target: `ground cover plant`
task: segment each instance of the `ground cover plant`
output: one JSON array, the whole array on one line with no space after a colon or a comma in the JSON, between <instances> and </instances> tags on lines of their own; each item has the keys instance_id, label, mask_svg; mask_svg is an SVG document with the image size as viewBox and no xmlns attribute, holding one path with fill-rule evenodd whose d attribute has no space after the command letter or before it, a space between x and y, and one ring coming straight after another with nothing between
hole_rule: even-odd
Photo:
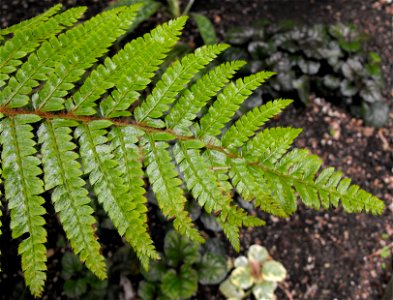
<instances>
[{"instance_id":1,"label":"ground cover plant","mask_svg":"<svg viewBox=\"0 0 393 300\"><path fill-rule=\"evenodd\" d=\"M317 24L313 26L299 25L293 22L287 21L279 23L271 23L264 19L257 21L253 26L233 28L227 32L227 40L232 46L232 56L237 56L248 60L247 73L267 69L277 72L277 76L270 82L268 92L273 96L286 94L297 98L304 103L308 104L311 92L348 108L355 116L364 118L367 125L381 127L388 121L389 106L382 95L385 81L381 69L381 59L377 52L366 52L365 47L368 37L360 32L355 26L345 25L341 23L328 25Z\"/></svg>"},{"instance_id":2,"label":"ground cover plant","mask_svg":"<svg viewBox=\"0 0 393 300\"><path fill-rule=\"evenodd\" d=\"M282 264L272 259L269 254L266 248L259 245L251 245L247 253L247 257L243 256L237 257L234 262L234 269L229 277L220 284L220 292L228 299L243 299L247 297L252 293L256 300L273 300L277 299L274 293L277 287L277 284L285 279L286 275L286 270Z\"/></svg>"},{"instance_id":3,"label":"ground cover plant","mask_svg":"<svg viewBox=\"0 0 393 300\"><path fill-rule=\"evenodd\" d=\"M225 251L219 240L214 239L210 239L202 246L182 236L174 230L169 230L165 236L163 253L160 260L151 262L148 271L142 271L144 280L139 283L138 296L143 300L164 299L188 299L197 292L198 287L198 283L208 285L218 284L227 276L227 264Z\"/></svg>"},{"instance_id":4,"label":"ground cover plant","mask_svg":"<svg viewBox=\"0 0 393 300\"><path fill-rule=\"evenodd\" d=\"M41 296L46 278L46 235L42 192L48 191L73 250L98 278L106 278L105 258L100 254L100 246L94 234L94 219L85 180L87 175L99 202L112 220L119 233L130 244L145 268L159 256L148 233L145 196L147 183L151 186L161 210L178 232L197 242L205 241L185 209L185 189L207 213L214 213L225 234L235 249L239 249L239 227L264 225L264 221L248 214L232 202L234 191L268 213L284 217L296 211L298 195L305 205L316 209L342 205L346 212L367 212L380 214L384 207L383 202L355 185L332 167L321 170L321 159L305 150L290 148L293 141L300 133L300 129L283 127L259 129L292 101L278 99L248 112L226 128L238 109L251 93L274 73L263 71L230 83L236 71L244 65L243 61L226 62L211 69L206 69L210 62L229 47L224 44L204 46L176 61L166 69L156 84L150 84L161 63L178 40L187 18L181 17L156 28L152 32L130 42L110 58L104 56L111 45L128 30L140 6L136 5L107 11L83 23L76 23L86 8L75 8L61 13L59 5L37 17L0 31L2 38L0 52L0 94L2 166L6 204L11 216L12 237L21 239L19 248L25 280L33 295Z\"/></svg>"}]
</instances>

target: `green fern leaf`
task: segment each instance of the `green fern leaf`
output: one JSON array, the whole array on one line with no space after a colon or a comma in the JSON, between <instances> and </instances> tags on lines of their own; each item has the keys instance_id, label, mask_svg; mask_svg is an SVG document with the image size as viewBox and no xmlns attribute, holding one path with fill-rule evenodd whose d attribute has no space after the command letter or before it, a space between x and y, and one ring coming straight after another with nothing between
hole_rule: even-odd
<instances>
[{"instance_id":1,"label":"green fern leaf","mask_svg":"<svg viewBox=\"0 0 393 300\"><path fill-rule=\"evenodd\" d=\"M18 248L18 252L22 257L22 269L24 273L26 284L30 289L34 296L40 296L43 290L44 282L46 278L46 250L45 245L47 233L43 226L46 222L42 216L46 211L43 207L44 199L38 195L43 192L43 184L39 176L42 172L39 167L40 161L34 155L37 151L34 147L36 143L33 139L32 127L29 123L35 123L41 119L35 115L16 115L18 116L6 118L1 121L1 143L3 147L2 155L4 184L6 197L11 214L11 222L12 238L18 238L26 234L28 235L21 242Z\"/></svg>"},{"instance_id":2,"label":"green fern leaf","mask_svg":"<svg viewBox=\"0 0 393 300\"><path fill-rule=\"evenodd\" d=\"M144 267L148 267L150 259L157 259L158 255L148 231L144 175L148 180L161 210L178 232L198 242L204 242L185 208L185 189L206 212L214 215L236 251L240 249L239 231L242 226L262 226L265 222L239 208L234 198L240 196L268 213L284 217L294 212L299 198L305 205L316 209L342 206L346 212L369 212L380 215L384 208L384 202L359 188L332 168L321 169L322 161L307 150L293 149L292 143L302 130L293 128L259 129L288 105L290 100L276 100L254 109L233 121L235 113L248 96L273 73L263 72L229 83L234 74L245 62L239 61L222 64L207 71L209 63L229 46L225 45L204 46L174 62L154 85L151 80L161 74L158 70L178 40L186 20L182 17L158 27L142 37L128 43L111 58L105 57L110 45L133 26L138 6L114 8L73 27L85 8L73 9L57 14L61 7L57 6L40 16L1 31L0 40L6 38L0 49L0 100L2 163L5 197L11 216L12 237L22 239L19 248L25 280L34 296L42 294L46 273L46 236L42 192L48 192L73 250L97 277L105 278L105 262L92 226L95 222L84 178L87 174L95 195L119 233L132 247ZM78 141L78 147L73 142L73 135ZM43 175L40 167L41 159L43 164ZM103 64L93 65L103 59Z\"/></svg>"},{"instance_id":3,"label":"green fern leaf","mask_svg":"<svg viewBox=\"0 0 393 300\"><path fill-rule=\"evenodd\" d=\"M186 55L181 61L175 62L172 66L168 68L162 76L160 81L156 85L152 92L142 104L135 110L135 119L140 122L150 119L156 119L160 117L169 109L169 105L175 101L178 93L184 89L184 85L189 83L189 82L201 69L215 58L216 58L218 54L228 48L228 45L222 44L206 46L197 49L194 53ZM157 127L163 127L165 126L163 122L156 122L152 121L150 125Z\"/></svg>"},{"instance_id":4,"label":"green fern leaf","mask_svg":"<svg viewBox=\"0 0 393 300\"><path fill-rule=\"evenodd\" d=\"M301 133L302 129L288 128L277 127L277 128L266 129L260 132L251 140L246 144L244 151L246 157L252 157L252 159L256 159L260 162L264 164L274 165L283 155L288 149L292 144L295 138Z\"/></svg>"},{"instance_id":5,"label":"green fern leaf","mask_svg":"<svg viewBox=\"0 0 393 300\"><path fill-rule=\"evenodd\" d=\"M237 148L243 146L246 141L248 141L251 136L270 119L278 114L292 102L292 100L284 100L280 99L269 102L264 105L257 107L250 111L245 114L230 127L225 133L221 139L223 147L233 148Z\"/></svg>"},{"instance_id":6,"label":"green fern leaf","mask_svg":"<svg viewBox=\"0 0 393 300\"><path fill-rule=\"evenodd\" d=\"M147 167L146 172L155 194L160 208L166 217L174 218L174 225L175 229L192 240L200 242L204 241L197 230L193 227L191 219L185 209L186 197L185 199L183 191L180 187L181 181L171 161L170 153L168 151L169 144L162 141L156 141L157 137L151 134L147 134L146 142L144 140L144 145L146 153L146 163Z\"/></svg>"},{"instance_id":7,"label":"green fern leaf","mask_svg":"<svg viewBox=\"0 0 393 300\"><path fill-rule=\"evenodd\" d=\"M197 200L200 206L205 208L206 212L210 213L222 210L223 205L227 202L229 195L226 195L224 191L221 191L214 173L209 167L208 165L200 154L200 148L204 147L203 143L199 145L195 145L185 142L179 142L173 149L174 156L180 168L180 171L184 174L184 178L187 185L187 189L191 192L195 200Z\"/></svg>"},{"instance_id":8,"label":"green fern leaf","mask_svg":"<svg viewBox=\"0 0 393 300\"><path fill-rule=\"evenodd\" d=\"M68 101L67 109L77 115L91 115L96 113L96 106L95 101L110 88L116 85L117 79L122 77L123 72L127 65L133 61L129 58L134 54L128 50L132 50L129 46L125 46L123 50L119 51L112 59L106 58L104 65L98 66L84 82L84 83L78 92ZM182 17L163 25L156 27L152 32L144 36L144 40L157 40L164 49L168 49L166 45L172 46L176 43L187 18L186 17ZM156 47L154 51L160 51L160 47Z\"/></svg>"},{"instance_id":9,"label":"green fern leaf","mask_svg":"<svg viewBox=\"0 0 393 300\"><path fill-rule=\"evenodd\" d=\"M38 131L39 141L42 145L42 151L44 170L44 178L46 190L53 189L52 196L52 202L54 203L55 209L59 214L61 222L68 238L75 253L80 255L81 260L86 262L88 268L101 279L106 278L105 258L100 254L100 246L95 237L94 226L95 220L92 215L93 209L89 206L90 200L88 196L88 191L84 188L85 184L84 180L80 178L82 174L81 168L77 160L79 156L74 152L76 145L72 142L71 127L76 126L76 122L68 120L57 119L52 121L47 121L43 123Z\"/></svg>"},{"instance_id":10,"label":"green fern leaf","mask_svg":"<svg viewBox=\"0 0 393 300\"><path fill-rule=\"evenodd\" d=\"M95 27L90 29L94 31L85 38L81 39L73 49L69 49L61 59L58 51L57 54L57 64L43 87L38 93L33 95L33 102L34 108L44 111L54 111L63 109L64 98L74 86L74 82L78 81L85 70L92 66L96 59L102 56L119 36L123 35L132 23L136 15L139 6L134 6L130 7L123 7L103 13L94 19ZM71 50L73 55L69 56ZM97 24L101 24L97 29ZM117 30L112 30L114 26Z\"/></svg>"},{"instance_id":11,"label":"green fern leaf","mask_svg":"<svg viewBox=\"0 0 393 300\"><path fill-rule=\"evenodd\" d=\"M187 187L198 201L199 205L203 206L208 213L215 212L218 216L218 221L232 245L235 249L239 249L239 238L236 234L241 226L247 224L247 226L258 226L265 225L263 221L257 218L248 215L242 210L237 208L231 204L232 192L232 187L228 181L228 176L226 173L227 168L224 162L226 156L222 152L211 150L207 150L200 158L198 149L202 148L204 144L202 142L196 143L192 141L181 142L173 148L174 154L187 183ZM228 231L235 230L232 232Z\"/></svg>"},{"instance_id":12,"label":"green fern leaf","mask_svg":"<svg viewBox=\"0 0 393 300\"><path fill-rule=\"evenodd\" d=\"M140 150L136 145L143 132L132 127L114 127L111 131L109 135L113 149L114 158L119 164L119 170L121 175L124 180L125 185L129 187L129 191L127 194L129 204L136 207L128 213L131 221L126 234L126 240L130 242L146 270L149 265L149 258L159 258L148 232L146 213L147 211L144 185L143 177L142 164L143 159Z\"/></svg>"},{"instance_id":13,"label":"green fern leaf","mask_svg":"<svg viewBox=\"0 0 393 300\"><path fill-rule=\"evenodd\" d=\"M107 135L107 129L112 123L108 121L95 121L78 126L75 134L79 141L80 147L80 151L85 171L89 176L90 184L93 186L99 202L110 217L121 236L125 235L125 238L134 248L145 268L147 269L149 258L159 258L153 247L151 240L148 235L135 237L135 232L142 233L147 229L143 224L145 220L141 214L139 205L134 200L122 176L121 171L118 167L119 162L114 159L113 148L114 144L107 144L108 140ZM140 221L136 221L139 217Z\"/></svg>"},{"instance_id":14,"label":"green fern leaf","mask_svg":"<svg viewBox=\"0 0 393 300\"><path fill-rule=\"evenodd\" d=\"M243 79L239 79L234 83L229 84L217 98L217 99L209 109L207 113L200 119L200 126L196 128L197 135L198 137L211 136L215 136L221 133L221 130L227 122L229 122L231 118L238 109L241 103L245 101L257 87L267 79L275 73L273 73L264 71L247 77Z\"/></svg>"},{"instance_id":15,"label":"green fern leaf","mask_svg":"<svg viewBox=\"0 0 393 300\"><path fill-rule=\"evenodd\" d=\"M243 61L233 61L235 62L225 63L220 65L198 79L190 88L185 90L180 98L171 109L165 119L168 128L172 128L177 132L191 135L188 129L193 123L192 121L196 118L197 114L217 92L226 85L238 69L239 69L246 63Z\"/></svg>"},{"instance_id":16,"label":"green fern leaf","mask_svg":"<svg viewBox=\"0 0 393 300\"><path fill-rule=\"evenodd\" d=\"M118 59L121 61L127 62L127 66L123 70L121 76L115 85L116 89L111 94L101 102L101 111L104 116L114 118L112 117L128 116L132 113L127 111L131 104L137 100L140 95L138 91L144 90L154 76L162 61L177 41L178 31L175 36L170 30L172 26L167 28L167 33L165 26L162 32L158 31L146 35L142 38L137 39L129 43L124 50L124 57ZM166 37L163 41L163 33ZM178 26L175 23L171 25Z\"/></svg>"},{"instance_id":17,"label":"green fern leaf","mask_svg":"<svg viewBox=\"0 0 393 300\"><path fill-rule=\"evenodd\" d=\"M226 237L229 241L233 248L238 252L240 251L240 242L239 235L240 231L239 227L228 223L218 221Z\"/></svg>"},{"instance_id":18,"label":"green fern leaf","mask_svg":"<svg viewBox=\"0 0 393 300\"><path fill-rule=\"evenodd\" d=\"M0 87L4 85L6 80L9 78L9 74L14 72L18 66L22 63L21 59L36 49L42 41L46 40L62 31L65 27L73 25L82 15L86 9L85 7L80 7L76 8L70 9L63 13L56 15L45 22L36 27L30 28L26 30L18 32L0 48Z\"/></svg>"},{"instance_id":19,"label":"green fern leaf","mask_svg":"<svg viewBox=\"0 0 393 300\"><path fill-rule=\"evenodd\" d=\"M246 201L250 201L254 200L256 206L269 213L275 215L282 217L286 217L287 215L281 207L280 203L277 203L276 199L271 196L267 191L268 190L266 184L259 178L254 177L254 174L250 171L249 166L246 160L239 158L233 159L229 158L228 161L231 167L229 175L236 190Z\"/></svg>"},{"instance_id":20,"label":"green fern leaf","mask_svg":"<svg viewBox=\"0 0 393 300\"><path fill-rule=\"evenodd\" d=\"M58 4L44 12L39 15L32 18L11 26L7 28L3 29L0 30L0 41L3 36L7 35L28 29L40 26L43 22L45 22L51 17L57 13L61 10L62 6L61 4Z\"/></svg>"},{"instance_id":21,"label":"green fern leaf","mask_svg":"<svg viewBox=\"0 0 393 300\"><path fill-rule=\"evenodd\" d=\"M0 102L4 105L12 107L21 107L27 105L30 99L27 95L30 94L33 88L39 85L39 81L48 80L41 90L37 93L32 95L33 106L37 109L41 109L47 111L59 110L63 108L63 98L73 86L71 83L78 80L85 69L92 65L96 58L101 56L117 37L124 33L126 28L132 21L135 12L132 8L125 10L120 8L109 12L105 12L74 28L61 35L57 38L53 37L39 48L36 54L32 54L17 72L16 76L11 78L4 92L0 93ZM113 31L113 26L120 27ZM98 41L100 41L99 45L93 46Z\"/></svg>"}]
</instances>

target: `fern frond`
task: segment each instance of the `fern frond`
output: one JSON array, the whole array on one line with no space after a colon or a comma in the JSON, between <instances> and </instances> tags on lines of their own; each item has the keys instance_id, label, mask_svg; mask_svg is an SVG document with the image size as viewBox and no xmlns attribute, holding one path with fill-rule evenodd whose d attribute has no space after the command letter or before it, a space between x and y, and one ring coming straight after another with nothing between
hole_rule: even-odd
<instances>
[{"instance_id":1,"label":"fern frond","mask_svg":"<svg viewBox=\"0 0 393 300\"><path fill-rule=\"evenodd\" d=\"M130 190L126 184L120 169L118 168L119 162L115 160L113 146L116 144L108 144L107 129L112 123L108 121L94 121L88 124L83 124L78 127L75 133L79 141L82 160L85 171L89 176L90 184L93 186L99 202L110 217L120 235L124 237L131 244L138 255L145 268L147 269L149 258L158 258L158 253L153 249L152 242L148 235L142 235L135 237L135 232L142 233L147 230L144 224L145 218L141 215L139 203L135 202ZM136 221L139 217L140 221Z\"/></svg>"},{"instance_id":2,"label":"fern frond","mask_svg":"<svg viewBox=\"0 0 393 300\"><path fill-rule=\"evenodd\" d=\"M40 81L48 80L38 94L33 94L31 98L35 108L48 111L59 110L63 108L63 98L73 86L71 83L77 81L87 68L93 64L95 59L101 56L113 42L116 38L125 32L135 14L134 8L130 8L126 10L120 8L112 11L105 12L74 28L61 35L57 38L53 37L48 42L44 42L37 52L30 55L28 61L25 62L18 71L15 77L11 78L3 92L0 93L0 103L5 106L14 107L22 107L29 103L30 99L27 95L31 94L32 89L38 86ZM116 30L112 30L115 25ZM48 102L50 98L52 101Z\"/></svg>"},{"instance_id":3,"label":"fern frond","mask_svg":"<svg viewBox=\"0 0 393 300\"><path fill-rule=\"evenodd\" d=\"M321 205L325 208L334 207L338 207L340 199L345 212L359 212L363 211L375 214L381 214L384 208L384 203L376 197L359 188L357 185L351 185L350 179L344 178L342 172L337 172L332 168L323 169L317 177L321 164L321 160L315 155L311 155L307 150L301 149L294 149L283 156L279 162L274 166L257 162L249 162L250 167L255 176L265 179L274 197L280 200L283 207L287 213L293 213L296 208L296 200L295 189L304 204L315 209L319 209Z\"/></svg>"},{"instance_id":4,"label":"fern frond","mask_svg":"<svg viewBox=\"0 0 393 300\"><path fill-rule=\"evenodd\" d=\"M0 92L0 124L2 151L2 166L6 200L11 213L12 237L22 239L19 248L26 283L35 297L41 294L46 276L46 236L42 192L48 191L73 250L100 279L105 277L105 262L94 234L94 216L83 176L87 174L95 195L119 233L132 247L145 268L158 256L148 231L144 175L148 179L161 210L179 232L198 242L204 242L185 208L185 190L189 191L196 202L207 212L215 215L225 234L236 250L240 248L239 234L241 226L260 226L265 222L239 208L233 198L236 193L269 213L284 217L294 212L299 198L305 205L316 209L342 205L345 211L383 213L383 201L362 190L332 168L321 170L321 159L305 150L293 149L292 143L302 130L293 128L259 129L288 105L290 100L276 100L247 112L225 131L225 127L233 118L239 107L255 89L274 73L263 72L229 83L234 74L245 62L240 61L225 63L207 71L209 63L229 46L225 45L205 46L174 62L153 85L151 80L161 74L158 69L178 40L187 18L182 17L158 27L142 37L128 43L111 58L105 58L103 64L94 65L108 50L110 45L133 26L138 6L114 8L71 28L85 8L79 8L57 14L58 6L38 17L1 31L0 36L8 39L0 49L0 85L6 85ZM37 123L38 131L33 130L32 123ZM42 159L44 175L39 168ZM79 143L74 145L73 136Z\"/></svg>"},{"instance_id":5,"label":"fern frond","mask_svg":"<svg viewBox=\"0 0 393 300\"><path fill-rule=\"evenodd\" d=\"M95 101L110 88L116 85L117 80L122 77L123 72L127 65L132 62L133 53L129 51L131 47L126 45L123 50L119 51L112 59L108 58L105 59L104 65L99 65L84 82L81 88L73 96L68 102L67 109L77 115L91 115L96 113L96 105ZM167 51L168 47L165 45L173 46L177 41L187 18L184 16L157 27L150 33L144 36L144 40L157 40L163 48ZM156 47L154 51L160 51L160 47ZM139 43L143 43L140 37Z\"/></svg>"},{"instance_id":6,"label":"fern frond","mask_svg":"<svg viewBox=\"0 0 393 300\"><path fill-rule=\"evenodd\" d=\"M240 239L239 233L242 226L252 227L261 226L265 225L265 221L251 215L247 215L247 213L242 209L235 206L225 206L219 216L218 221L223 230L225 235L228 239L232 246L236 251L240 251Z\"/></svg>"},{"instance_id":7,"label":"fern frond","mask_svg":"<svg viewBox=\"0 0 393 300\"><path fill-rule=\"evenodd\" d=\"M175 101L178 93L184 89L184 85L188 84L191 79L205 66L215 58L216 58L218 54L228 48L228 45L222 44L216 45L207 45L197 49L195 52L187 55L180 61L175 62L174 64L165 71L161 78L157 83L151 94L146 99L135 111L135 117L138 122L146 122L150 119L155 119L159 118L169 109L169 105ZM150 125L154 127L163 127L166 125L162 122L152 121Z\"/></svg>"},{"instance_id":8,"label":"fern frond","mask_svg":"<svg viewBox=\"0 0 393 300\"><path fill-rule=\"evenodd\" d=\"M126 66L123 70L118 81L114 83L115 89L108 97L101 101L101 109L102 115L110 118L122 116L128 116L132 114L127 109L136 101L140 95L139 91L144 90L154 76L158 68L168 53L177 41L178 31L172 32L172 26L179 26L172 23L170 27L163 27L161 31L153 32L131 42L124 48L124 57L115 58L121 63L127 62Z\"/></svg>"},{"instance_id":9,"label":"fern frond","mask_svg":"<svg viewBox=\"0 0 393 300\"><path fill-rule=\"evenodd\" d=\"M200 149L204 147L203 143L196 144L194 141L189 142L185 141L176 144L173 149L174 156L176 161L179 166L181 172L183 173L187 188L192 194L195 200L197 200L200 206L204 208L208 213L216 212L222 210L222 207L227 203L230 196L220 189L215 175L201 155Z\"/></svg>"},{"instance_id":10,"label":"fern frond","mask_svg":"<svg viewBox=\"0 0 393 300\"><path fill-rule=\"evenodd\" d=\"M18 32L0 48L0 87L4 85L6 80L9 78L9 74L14 72L18 66L22 63L21 59L31 53L39 46L41 42L50 38L62 31L65 27L73 25L83 14L86 9L85 7L80 7L76 8L70 9L49 19L36 27L34 27Z\"/></svg>"},{"instance_id":11,"label":"fern frond","mask_svg":"<svg viewBox=\"0 0 393 300\"><path fill-rule=\"evenodd\" d=\"M217 99L209 109L207 113L200 119L200 126L196 128L197 134L198 137L211 136L215 136L220 134L222 129L226 123L230 121L231 118L238 109L241 104L246 100L258 86L275 73L263 71L247 77L243 79L239 79L234 83L229 84L218 96Z\"/></svg>"},{"instance_id":12,"label":"fern frond","mask_svg":"<svg viewBox=\"0 0 393 300\"><path fill-rule=\"evenodd\" d=\"M54 111L63 109L64 98L74 86L74 82L79 81L85 70L92 66L96 59L103 55L117 38L125 33L132 23L139 8L138 4L131 7L124 7L104 13L95 22L99 22L100 26L85 38L81 39L71 52L69 51L61 58L57 52L57 63L54 70L49 77L43 87L38 93L33 95L33 104L35 108L44 111Z\"/></svg>"},{"instance_id":13,"label":"fern frond","mask_svg":"<svg viewBox=\"0 0 393 300\"><path fill-rule=\"evenodd\" d=\"M146 152L146 172L160 208L164 215L170 218L174 218L174 225L175 229L192 240L203 242L203 239L198 231L193 226L192 221L185 208L186 199L183 191L180 187L181 181L178 177L179 176L171 160L171 156L167 149L169 145L168 143L161 141L156 141L156 139L161 139L161 137L153 134L148 134L143 144ZM165 135L163 138L166 139Z\"/></svg>"},{"instance_id":14,"label":"fern frond","mask_svg":"<svg viewBox=\"0 0 393 300\"><path fill-rule=\"evenodd\" d=\"M260 208L268 213L282 217L286 217L287 215L275 198L269 193L266 185L261 178L256 178L249 168L247 161L242 158L228 158L228 163L231 167L229 173L229 175L236 190L240 194L244 200L249 201L254 200L255 206Z\"/></svg>"},{"instance_id":15,"label":"fern frond","mask_svg":"<svg viewBox=\"0 0 393 300\"><path fill-rule=\"evenodd\" d=\"M375 214L380 214L384 207L383 203L375 197L361 189L356 185L351 185L351 180L347 178L343 178L342 172L338 172L331 168L327 168L321 171L319 176L315 177L321 165L321 160L316 156L311 154L306 150L300 150L296 149L286 155L292 157L292 166L286 166L287 172L290 170L295 178L294 185L301 198L306 205L319 209L321 203L324 208L329 208L329 206L338 207L340 199L344 209L346 212L359 212L363 211ZM320 204L316 200L315 194L319 194Z\"/></svg>"},{"instance_id":16,"label":"fern frond","mask_svg":"<svg viewBox=\"0 0 393 300\"><path fill-rule=\"evenodd\" d=\"M180 133L189 133L188 129L193 123L192 121L196 118L197 114L208 102L218 92L225 86L233 76L237 70L244 66L245 62L243 61L233 61L235 62L224 63L210 71L199 79L189 88L185 90L180 98L171 109L167 116L165 118L168 129L169 127Z\"/></svg>"},{"instance_id":17,"label":"fern frond","mask_svg":"<svg viewBox=\"0 0 393 300\"><path fill-rule=\"evenodd\" d=\"M216 213L218 213L218 221L223 229L225 234L234 248L238 251L239 247L239 236L234 233L239 232L239 228L244 225L251 226L261 226L265 224L264 221L252 216L247 215L243 210L238 208L231 203L233 187L229 181L228 172L227 156L224 152L217 150L207 149L202 155L205 164L204 169L214 171L214 174L207 178L212 180L219 189L221 196L214 199L215 201ZM209 175L209 171L197 171L203 174L207 172ZM211 212L208 209L207 212Z\"/></svg>"},{"instance_id":18,"label":"fern frond","mask_svg":"<svg viewBox=\"0 0 393 300\"><path fill-rule=\"evenodd\" d=\"M22 257L22 269L24 273L26 285L29 286L32 293L36 297L41 295L46 277L46 250L45 245L47 233L43 226L46 222L42 216L46 212L42 205L45 201L40 195L43 191L43 184L39 176L42 172L39 166L40 162L38 158L34 156L37 151L34 147L36 143L33 139L32 127L30 124L41 120L37 115L17 115L3 119L1 122L1 143L3 148L2 155L4 185L6 197L11 214L11 222L12 238L18 238L26 235L21 242L18 248L18 252Z\"/></svg>"},{"instance_id":19,"label":"fern frond","mask_svg":"<svg viewBox=\"0 0 393 300\"><path fill-rule=\"evenodd\" d=\"M238 148L244 145L245 142L249 140L250 137L254 135L256 131L260 128L270 119L277 115L293 101L289 100L278 99L278 100L271 101L259 107L256 107L245 114L232 125L224 134L221 139L223 147L234 148Z\"/></svg>"},{"instance_id":20,"label":"fern frond","mask_svg":"<svg viewBox=\"0 0 393 300\"><path fill-rule=\"evenodd\" d=\"M252 157L252 159L256 159L260 162L264 164L273 165L281 158L292 144L295 138L301 133L302 129L277 127L278 128L274 128L266 129L260 132L252 139L245 145L243 152L246 157Z\"/></svg>"},{"instance_id":21,"label":"fern frond","mask_svg":"<svg viewBox=\"0 0 393 300\"><path fill-rule=\"evenodd\" d=\"M48 20L51 17L57 13L61 10L62 6L61 4L58 4L40 14L30 19L25 20L21 22L4 29L0 29L0 40L5 36L10 34L13 33L17 33L17 32L32 28L37 27Z\"/></svg>"},{"instance_id":22,"label":"fern frond","mask_svg":"<svg viewBox=\"0 0 393 300\"><path fill-rule=\"evenodd\" d=\"M42 143L41 151L44 170L44 178L46 191L53 189L52 198L56 212L59 214L62 225L74 251L80 256L81 260L86 262L87 267L100 278L106 278L106 272L105 259L100 253L100 244L96 241L94 229L95 220L92 215L93 209L89 206L90 200L88 196L88 191L84 188L85 184L84 180L80 178L82 174L81 167L77 160L80 157L75 152L76 145L72 143L71 128L79 124L69 120L55 119L57 120L43 122L38 131L39 142Z\"/></svg>"},{"instance_id":23,"label":"fern frond","mask_svg":"<svg viewBox=\"0 0 393 300\"><path fill-rule=\"evenodd\" d=\"M140 150L136 144L143 132L132 127L129 126L125 127L113 127L109 135L113 149L114 158L119 164L119 169L121 176L124 180L125 185L129 188L127 195L127 201L135 208L129 212L129 216L132 221L125 235L126 240L130 242L145 269L149 268L149 258L157 259L158 255L154 248L153 243L148 233L147 221L146 214L147 210L146 205L147 200L144 195L146 191L144 187L142 164L143 159Z\"/></svg>"},{"instance_id":24,"label":"fern frond","mask_svg":"<svg viewBox=\"0 0 393 300\"><path fill-rule=\"evenodd\" d=\"M233 248L238 252L240 251L240 238L239 240L240 231L239 227L228 223L222 222L219 219L219 223L226 237L229 241Z\"/></svg>"}]
</instances>

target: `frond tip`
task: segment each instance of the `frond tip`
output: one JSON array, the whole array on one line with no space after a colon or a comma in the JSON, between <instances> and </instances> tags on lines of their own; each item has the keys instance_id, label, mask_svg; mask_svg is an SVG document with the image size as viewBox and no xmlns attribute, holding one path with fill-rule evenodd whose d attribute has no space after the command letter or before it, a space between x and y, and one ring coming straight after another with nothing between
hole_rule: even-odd
<instances>
[{"instance_id":1,"label":"frond tip","mask_svg":"<svg viewBox=\"0 0 393 300\"><path fill-rule=\"evenodd\" d=\"M161 210L178 232L198 242L204 241L184 206L190 197L207 212L215 215L225 234L235 249L240 250L239 234L241 226L262 226L265 222L241 209L234 200L239 196L270 214L285 217L296 211L298 198L307 206L315 209L342 206L346 212L368 212L380 215L385 207L383 201L361 189L331 167L321 170L322 160L305 150L293 148L292 143L302 130L290 127L260 128L290 104L291 100L278 99L251 110L235 120L234 116L243 102L274 73L262 72L231 82L236 72L246 63L242 61L227 62L217 66L208 66L229 45L221 44L204 46L176 61L156 81L157 71L178 40L187 18L181 17L159 26L147 34L128 43L112 57L105 56L114 42L134 26L139 5L113 9L74 26L86 8L76 8L60 13L61 6L56 6L42 15L0 31L0 126L2 151L1 161L6 203L10 211L12 237L21 239L18 252L21 256L25 282L34 296L42 295L46 276L46 240L44 199L41 194L48 192L73 251L98 278L106 278L106 266L94 228L95 220L85 179L120 235L131 245L143 267L148 268L149 260L160 258L149 234L145 194L149 183Z\"/></svg>"}]
</instances>

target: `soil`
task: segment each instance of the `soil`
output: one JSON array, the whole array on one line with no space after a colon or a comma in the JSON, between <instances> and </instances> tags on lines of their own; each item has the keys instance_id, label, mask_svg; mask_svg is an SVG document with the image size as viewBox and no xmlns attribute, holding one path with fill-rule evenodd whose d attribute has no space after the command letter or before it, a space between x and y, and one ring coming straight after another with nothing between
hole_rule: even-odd
<instances>
[{"instance_id":1,"label":"soil","mask_svg":"<svg viewBox=\"0 0 393 300\"><path fill-rule=\"evenodd\" d=\"M382 216L372 216L364 214L347 214L338 209L316 211L308 209L300 204L297 213L285 220L263 215L268 223L266 227L242 230L242 254L251 244L259 243L267 247L273 257L285 265L289 273L286 281L278 291L278 299L343 300L365 299L370 300L380 299L392 274L392 255L385 259L381 255L381 250L384 246L393 247L393 112L391 112L388 124L380 129L365 127L361 120L352 118L348 112L332 105L327 100L313 96L308 107L297 105L290 108L269 125L291 126L304 128L302 135L296 140L296 146L305 147L322 157L326 166L333 166L342 171L362 187L385 201L387 208ZM225 0L196 0L192 10L207 15L215 24L221 39L224 35L225 30L233 26L249 24L262 17L272 20L290 19L307 24L341 22L357 24L362 31L371 35L368 47L382 54L383 70L386 80L384 95L390 106L393 107L392 67L393 53L393 7L388 0L371 0L353 1L335 0L328 1L296 0L255 1ZM54 299L60 296L60 286L59 272L61 253L55 242L61 229L56 221L54 212L49 210L49 241L51 253L48 263L49 272L45 299ZM4 27L36 14L52 5L52 1L3 0L0 5L1 13L0 25ZM16 252L17 242L12 240L6 229L1 240L3 274L0 279L1 295L11 295L3 292L4 286L13 286L21 276L20 265L11 261L17 261ZM195 299L222 299L215 287L202 286ZM88 4L91 14L105 7L104 1L76 1L62 1L68 6ZM158 14L153 21L163 20L166 15ZM111 244L106 243L106 253L110 253ZM6 228L9 223L7 215L4 221ZM238 255L231 250L229 254L233 257Z\"/></svg>"}]
</instances>

